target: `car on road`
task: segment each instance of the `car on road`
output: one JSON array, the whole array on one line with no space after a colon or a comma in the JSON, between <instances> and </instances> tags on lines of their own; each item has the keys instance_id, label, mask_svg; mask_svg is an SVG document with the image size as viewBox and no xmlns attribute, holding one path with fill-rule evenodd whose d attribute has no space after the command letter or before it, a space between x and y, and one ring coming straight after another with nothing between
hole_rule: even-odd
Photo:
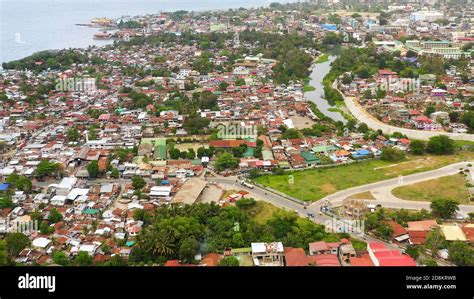
<instances>
[{"instance_id":1,"label":"car on road","mask_svg":"<svg viewBox=\"0 0 474 299\"><path fill-rule=\"evenodd\" d=\"M314 219L315 215L312 213L307 213L307 217L312 218Z\"/></svg>"},{"instance_id":2,"label":"car on road","mask_svg":"<svg viewBox=\"0 0 474 299\"><path fill-rule=\"evenodd\" d=\"M242 185L248 188L253 189L254 187L253 185L244 180L241 181L241 185Z\"/></svg>"}]
</instances>

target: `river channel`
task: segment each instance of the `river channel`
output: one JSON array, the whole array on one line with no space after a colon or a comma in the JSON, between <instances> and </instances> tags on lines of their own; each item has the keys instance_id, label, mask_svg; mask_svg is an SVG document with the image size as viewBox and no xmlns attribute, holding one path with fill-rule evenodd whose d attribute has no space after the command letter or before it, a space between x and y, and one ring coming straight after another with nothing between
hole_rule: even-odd
<instances>
[{"instance_id":1,"label":"river channel","mask_svg":"<svg viewBox=\"0 0 474 299\"><path fill-rule=\"evenodd\" d=\"M331 68L331 63L338 57L334 56L329 56L329 60L325 62L321 63L315 64L311 73L309 85L315 87L314 91L305 92L305 98L310 101L314 102L322 113L336 121L340 121L347 124L347 120L338 112L329 111L330 108L333 108L324 97L323 79L329 72Z\"/></svg>"}]
</instances>

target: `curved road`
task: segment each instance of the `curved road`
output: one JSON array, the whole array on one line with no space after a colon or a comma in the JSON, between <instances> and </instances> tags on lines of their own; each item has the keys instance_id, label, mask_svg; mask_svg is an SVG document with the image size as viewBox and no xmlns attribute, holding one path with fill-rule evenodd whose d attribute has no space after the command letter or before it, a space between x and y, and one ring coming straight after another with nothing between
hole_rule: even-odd
<instances>
[{"instance_id":1,"label":"curved road","mask_svg":"<svg viewBox=\"0 0 474 299\"><path fill-rule=\"evenodd\" d=\"M363 122L367 124L369 128L376 130L381 130L385 134L391 134L395 132L399 132L407 136L408 138L413 139L427 140L433 136L442 135L446 135L455 140L461 140L474 141L474 134L458 133L452 133L441 131L426 131L409 129L392 126L384 123L380 121L373 116L364 109L357 101L354 97L348 97L338 89L336 81L332 84L334 88L339 91L344 99L345 104L349 111L359 122Z\"/></svg>"}]
</instances>

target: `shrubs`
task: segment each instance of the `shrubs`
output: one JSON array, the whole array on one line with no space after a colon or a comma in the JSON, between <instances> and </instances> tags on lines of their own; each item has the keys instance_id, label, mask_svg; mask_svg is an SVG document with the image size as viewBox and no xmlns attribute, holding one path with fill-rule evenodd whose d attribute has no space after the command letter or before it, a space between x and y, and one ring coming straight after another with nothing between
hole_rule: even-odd
<instances>
[{"instance_id":1,"label":"shrubs","mask_svg":"<svg viewBox=\"0 0 474 299\"><path fill-rule=\"evenodd\" d=\"M435 136L430 138L426 148L426 152L437 155L451 154L454 153L455 147L455 145L454 140L450 139L448 136L442 135L438 135L440 136Z\"/></svg>"},{"instance_id":2,"label":"shrubs","mask_svg":"<svg viewBox=\"0 0 474 299\"><path fill-rule=\"evenodd\" d=\"M400 161L404 159L405 157L405 153L402 151L396 148L392 147L387 147L383 149L381 155L381 159L387 161Z\"/></svg>"}]
</instances>

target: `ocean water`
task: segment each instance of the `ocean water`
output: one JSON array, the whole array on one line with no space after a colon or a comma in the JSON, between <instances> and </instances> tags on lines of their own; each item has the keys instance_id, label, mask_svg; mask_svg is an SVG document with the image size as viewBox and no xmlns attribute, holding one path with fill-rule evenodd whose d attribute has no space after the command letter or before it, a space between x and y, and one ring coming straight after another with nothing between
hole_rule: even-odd
<instances>
[{"instance_id":1,"label":"ocean water","mask_svg":"<svg viewBox=\"0 0 474 299\"><path fill-rule=\"evenodd\" d=\"M268 6L271 2L293 2L294 0L279 1L275 0L140 0L0 0L0 63L25 57L41 50L71 48L82 48L92 45L104 45L111 42L93 40L93 35L99 29L80 26L74 24L89 23L92 18L99 17L118 18L125 15L131 16L158 13L162 11L169 11L184 10L191 11L224 9L231 8Z\"/></svg>"}]
</instances>

